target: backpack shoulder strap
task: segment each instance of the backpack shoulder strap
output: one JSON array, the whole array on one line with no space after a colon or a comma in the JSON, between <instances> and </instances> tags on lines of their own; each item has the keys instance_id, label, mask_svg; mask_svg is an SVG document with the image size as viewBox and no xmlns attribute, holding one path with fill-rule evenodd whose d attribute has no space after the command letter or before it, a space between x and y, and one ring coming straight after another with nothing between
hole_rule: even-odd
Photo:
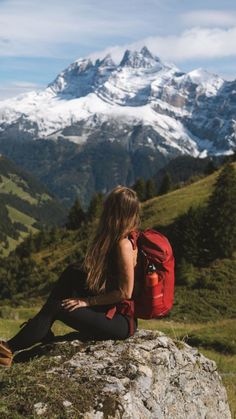
<instances>
[{"instance_id":1,"label":"backpack shoulder strap","mask_svg":"<svg viewBox=\"0 0 236 419\"><path fill-rule=\"evenodd\" d=\"M137 247L137 242L139 235L139 231L135 230L134 230L130 232L128 236L128 238L131 242L131 243L134 251Z\"/></svg>"}]
</instances>

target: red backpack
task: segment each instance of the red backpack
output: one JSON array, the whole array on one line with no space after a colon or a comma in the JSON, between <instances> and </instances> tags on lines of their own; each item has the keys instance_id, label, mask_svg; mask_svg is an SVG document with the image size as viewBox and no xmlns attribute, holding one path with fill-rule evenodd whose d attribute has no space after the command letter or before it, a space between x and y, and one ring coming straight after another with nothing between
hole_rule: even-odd
<instances>
[{"instance_id":1,"label":"red backpack","mask_svg":"<svg viewBox=\"0 0 236 419\"><path fill-rule=\"evenodd\" d=\"M139 296L134 299L134 316L143 319L150 319L164 316L172 309L174 298L174 258L172 248L167 238L160 233L152 229L148 229L142 232L132 232L129 237L132 243L134 250L138 245L138 249L142 258L142 276L140 272L142 284ZM155 270L155 278L154 280L153 273L147 272L151 265Z\"/></svg>"},{"instance_id":2,"label":"red backpack","mask_svg":"<svg viewBox=\"0 0 236 419\"><path fill-rule=\"evenodd\" d=\"M139 255L142 259L140 276L141 284L141 289L138 296L133 300L124 300L108 309L106 316L107 318L112 319L116 311L128 317L130 325L130 335L134 335L134 317L144 319L151 319L165 316L171 309L173 305L174 295L174 258L171 246L167 238L160 233L152 229L148 229L142 232L134 231L130 233L129 238L135 250L138 246ZM155 266L155 281L152 280L153 273L148 273L148 268L150 264Z\"/></svg>"}]
</instances>

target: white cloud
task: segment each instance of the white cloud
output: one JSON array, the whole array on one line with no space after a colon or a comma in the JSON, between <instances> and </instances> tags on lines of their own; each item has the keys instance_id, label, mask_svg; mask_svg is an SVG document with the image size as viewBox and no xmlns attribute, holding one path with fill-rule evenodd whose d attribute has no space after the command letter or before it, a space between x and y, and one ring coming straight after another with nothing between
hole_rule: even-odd
<instances>
[{"instance_id":1,"label":"white cloud","mask_svg":"<svg viewBox=\"0 0 236 419\"><path fill-rule=\"evenodd\" d=\"M194 28L184 31L179 35L169 36L149 37L136 42L121 47L117 46L109 48L97 53L91 55L92 58L101 57L110 52L113 58L116 62L120 60L123 54L125 49L139 49L145 44L150 50L150 51L164 59L176 62L185 61L191 59L196 59L200 58L205 59L209 59L233 56L236 56L236 26L230 29L198 28Z\"/></svg>"},{"instance_id":2,"label":"white cloud","mask_svg":"<svg viewBox=\"0 0 236 419\"><path fill-rule=\"evenodd\" d=\"M234 11L214 10L208 10L202 9L204 10L196 10L185 13L183 13L181 17L184 24L193 27L197 26L216 27L228 27L236 25L236 14Z\"/></svg>"},{"instance_id":3,"label":"white cloud","mask_svg":"<svg viewBox=\"0 0 236 419\"><path fill-rule=\"evenodd\" d=\"M33 91L41 89L45 87L41 85L34 83L23 81L16 81L8 83L4 83L4 85L0 84L0 100L8 99L8 98L17 96L17 95L31 91Z\"/></svg>"},{"instance_id":4,"label":"white cloud","mask_svg":"<svg viewBox=\"0 0 236 419\"><path fill-rule=\"evenodd\" d=\"M173 16L167 9L173 10L175 1L167 0L146 0L145 7L142 0L112 2L108 0L66 0L35 1L29 0L10 0L0 3L0 56L50 57L71 58L78 51L96 50L107 44L116 42L120 43L125 39L135 40L142 39L123 46L108 48L104 51L112 51L116 60L120 59L125 48L138 48L146 45L156 54L165 59L177 62L194 58L212 58L236 55L236 13L222 10L207 10L199 9ZM162 31L164 22L172 26L172 34L176 31L179 33L169 36ZM158 33L163 35L143 37L147 34ZM182 29L187 26L196 25L186 30Z\"/></svg>"},{"instance_id":5,"label":"white cloud","mask_svg":"<svg viewBox=\"0 0 236 419\"><path fill-rule=\"evenodd\" d=\"M65 46L68 43L80 46L93 45L98 48L100 39L119 38L130 37L134 40L133 35L138 33L142 34L149 33L150 19L152 19L154 24L158 24L160 18L157 14L156 22L151 12L153 7L154 10L164 0L156 0L156 4L151 0L145 0L148 2L147 9L143 7L143 0L137 0L131 3L124 0L120 0L118 5L106 0L100 0L98 3L93 0L51 0L50 1L42 0L40 2L29 0L9 0L0 4L0 55L7 56L61 56L66 57L67 52ZM148 11L148 6L152 7Z\"/></svg>"},{"instance_id":6,"label":"white cloud","mask_svg":"<svg viewBox=\"0 0 236 419\"><path fill-rule=\"evenodd\" d=\"M14 81L16 82L12 82L11 85L13 88L26 89L33 89L38 88L38 84L30 82L24 81Z\"/></svg>"}]
</instances>

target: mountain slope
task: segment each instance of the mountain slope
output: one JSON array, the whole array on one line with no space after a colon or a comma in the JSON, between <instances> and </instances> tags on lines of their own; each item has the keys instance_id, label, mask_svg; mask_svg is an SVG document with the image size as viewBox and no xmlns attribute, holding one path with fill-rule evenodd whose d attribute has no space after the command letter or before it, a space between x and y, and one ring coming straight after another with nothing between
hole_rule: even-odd
<instances>
[{"instance_id":1,"label":"mountain slope","mask_svg":"<svg viewBox=\"0 0 236 419\"><path fill-rule=\"evenodd\" d=\"M222 169L222 167L212 174L204 177L203 178L188 185L184 186L179 189L170 192L164 195L158 196L143 203L142 206L142 227L146 228L149 226L165 226L169 225L179 216L188 211L189 207L207 206L208 199L212 192L217 178ZM233 165L236 171L236 164L234 161Z\"/></svg>"},{"instance_id":2,"label":"mountain slope","mask_svg":"<svg viewBox=\"0 0 236 419\"><path fill-rule=\"evenodd\" d=\"M166 226L170 224L180 215L186 212L190 207L205 206L208 198L212 190L218 171L217 172L189 185L185 186L180 189L175 190L167 194L156 197L143 203L143 227L146 228L149 226Z\"/></svg>"},{"instance_id":3,"label":"mountain slope","mask_svg":"<svg viewBox=\"0 0 236 419\"><path fill-rule=\"evenodd\" d=\"M51 140L39 140L35 141L25 140L23 147L21 142L10 140L0 142L0 150L9 158L15 161L17 165L32 173L36 177L47 186L51 193L55 194L68 207L70 207L78 195L84 207L88 205L95 191L101 191L105 193L118 184L130 185L134 184L136 178L142 176L149 177L155 174L157 170L165 165L166 159L160 153L156 153L150 149L138 150L130 154L118 141L112 142L105 140L97 144L85 144L82 150L78 145L64 139L56 142ZM106 137L106 133L104 128L104 137Z\"/></svg>"},{"instance_id":4,"label":"mountain slope","mask_svg":"<svg viewBox=\"0 0 236 419\"><path fill-rule=\"evenodd\" d=\"M65 219L66 212L62 205L53 197L49 194L46 188L30 175L19 168L5 157L0 154L0 234L1 240L0 251L4 256L11 250L31 232L35 232L43 226L50 225L56 225L62 223Z\"/></svg>"}]
</instances>

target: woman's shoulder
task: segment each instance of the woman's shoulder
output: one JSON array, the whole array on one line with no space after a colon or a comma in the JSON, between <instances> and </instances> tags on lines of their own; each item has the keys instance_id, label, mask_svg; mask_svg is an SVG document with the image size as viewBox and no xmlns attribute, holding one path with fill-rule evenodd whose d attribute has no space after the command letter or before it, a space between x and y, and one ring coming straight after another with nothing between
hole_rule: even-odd
<instances>
[{"instance_id":1,"label":"woman's shoulder","mask_svg":"<svg viewBox=\"0 0 236 419\"><path fill-rule=\"evenodd\" d=\"M134 242L128 235L127 237L120 239L117 246L118 250L119 253L124 254L134 254L136 255L138 251L137 247L136 242Z\"/></svg>"},{"instance_id":2,"label":"woman's shoulder","mask_svg":"<svg viewBox=\"0 0 236 419\"><path fill-rule=\"evenodd\" d=\"M118 243L118 250L117 254L118 258L117 257L118 261L122 261L122 263L130 263L131 260L134 267L137 263L137 248L138 247L134 248L132 243L131 242L127 236L126 238L122 238Z\"/></svg>"},{"instance_id":3,"label":"woman's shoulder","mask_svg":"<svg viewBox=\"0 0 236 419\"><path fill-rule=\"evenodd\" d=\"M126 238L122 238L118 241L117 246L119 250L129 251L133 249L132 243L131 242L128 237L124 237Z\"/></svg>"}]
</instances>

